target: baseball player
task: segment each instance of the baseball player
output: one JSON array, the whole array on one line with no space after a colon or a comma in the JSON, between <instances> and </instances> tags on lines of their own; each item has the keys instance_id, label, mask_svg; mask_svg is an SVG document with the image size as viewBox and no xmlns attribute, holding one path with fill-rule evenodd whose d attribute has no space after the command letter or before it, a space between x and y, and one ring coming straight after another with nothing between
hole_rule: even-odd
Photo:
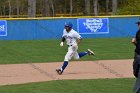
<instances>
[{"instance_id":1,"label":"baseball player","mask_svg":"<svg viewBox=\"0 0 140 93\"><path fill-rule=\"evenodd\" d=\"M68 51L65 56L63 65L62 66L60 69L56 69L56 71L60 76L62 74L67 66L69 61L70 61L72 57L76 59L78 59L86 55L95 55L94 52L89 49L86 50L88 51L78 53L77 51L78 49L78 45L80 42L82 38L81 37L74 29L72 29L73 26L71 22L67 22L69 23L66 23L64 29L62 37L62 42L61 40L60 46L63 46L64 44L64 42L65 40L68 47Z\"/></svg>"}]
</instances>

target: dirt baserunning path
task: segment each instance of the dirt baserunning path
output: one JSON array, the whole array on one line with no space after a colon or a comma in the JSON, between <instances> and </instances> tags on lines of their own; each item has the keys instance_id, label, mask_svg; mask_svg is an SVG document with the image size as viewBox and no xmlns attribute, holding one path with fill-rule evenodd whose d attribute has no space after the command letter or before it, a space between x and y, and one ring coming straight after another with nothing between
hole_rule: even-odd
<instances>
[{"instance_id":1,"label":"dirt baserunning path","mask_svg":"<svg viewBox=\"0 0 140 93\"><path fill-rule=\"evenodd\" d=\"M0 85L5 85L18 84L34 82L38 82L55 80L72 79L89 79L108 78L133 78L132 67L133 60L132 59L128 59L126 60L110 60L92 61L78 61L70 62L64 73L62 75L58 75L55 70L57 68L61 67L62 63L61 62L51 63L38 63L20 64L14 64L0 65Z\"/></svg>"}]
</instances>

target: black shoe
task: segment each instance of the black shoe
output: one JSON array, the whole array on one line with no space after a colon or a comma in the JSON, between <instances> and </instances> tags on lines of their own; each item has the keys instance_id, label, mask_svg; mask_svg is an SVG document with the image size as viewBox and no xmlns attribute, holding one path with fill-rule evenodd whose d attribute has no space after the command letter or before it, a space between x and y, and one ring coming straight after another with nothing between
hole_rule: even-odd
<instances>
[{"instance_id":1,"label":"black shoe","mask_svg":"<svg viewBox=\"0 0 140 93\"><path fill-rule=\"evenodd\" d=\"M56 71L60 76L62 73L61 69L56 69Z\"/></svg>"},{"instance_id":2,"label":"black shoe","mask_svg":"<svg viewBox=\"0 0 140 93\"><path fill-rule=\"evenodd\" d=\"M88 49L87 50L88 55L93 55L94 57L95 54L92 50Z\"/></svg>"}]
</instances>

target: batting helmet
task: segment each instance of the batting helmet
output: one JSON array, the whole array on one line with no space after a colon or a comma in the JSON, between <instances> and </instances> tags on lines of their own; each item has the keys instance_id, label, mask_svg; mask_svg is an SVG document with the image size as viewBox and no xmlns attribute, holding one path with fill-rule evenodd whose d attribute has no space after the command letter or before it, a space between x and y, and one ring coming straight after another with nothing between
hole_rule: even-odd
<instances>
[{"instance_id":1,"label":"batting helmet","mask_svg":"<svg viewBox=\"0 0 140 93\"><path fill-rule=\"evenodd\" d=\"M71 22L67 22L69 23L65 23L65 27L69 27L72 28L73 26Z\"/></svg>"}]
</instances>

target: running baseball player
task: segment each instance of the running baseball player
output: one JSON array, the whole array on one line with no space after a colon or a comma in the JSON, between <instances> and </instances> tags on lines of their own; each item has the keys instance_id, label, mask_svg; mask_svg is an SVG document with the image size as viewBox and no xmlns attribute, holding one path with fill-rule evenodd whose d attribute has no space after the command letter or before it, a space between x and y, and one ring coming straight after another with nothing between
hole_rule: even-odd
<instances>
[{"instance_id":1,"label":"running baseball player","mask_svg":"<svg viewBox=\"0 0 140 93\"><path fill-rule=\"evenodd\" d=\"M78 59L86 55L95 55L94 52L89 49L86 50L88 51L78 53L77 51L78 49L78 45L80 42L82 38L81 37L74 29L72 29L73 26L71 22L67 22L69 23L66 23L64 29L62 37L62 42L61 40L60 46L63 46L64 44L64 42L65 40L68 47L68 51L65 56L63 65L62 66L60 69L56 69L56 71L60 76L62 74L67 66L69 61L70 61L72 57L76 59Z\"/></svg>"}]
</instances>

